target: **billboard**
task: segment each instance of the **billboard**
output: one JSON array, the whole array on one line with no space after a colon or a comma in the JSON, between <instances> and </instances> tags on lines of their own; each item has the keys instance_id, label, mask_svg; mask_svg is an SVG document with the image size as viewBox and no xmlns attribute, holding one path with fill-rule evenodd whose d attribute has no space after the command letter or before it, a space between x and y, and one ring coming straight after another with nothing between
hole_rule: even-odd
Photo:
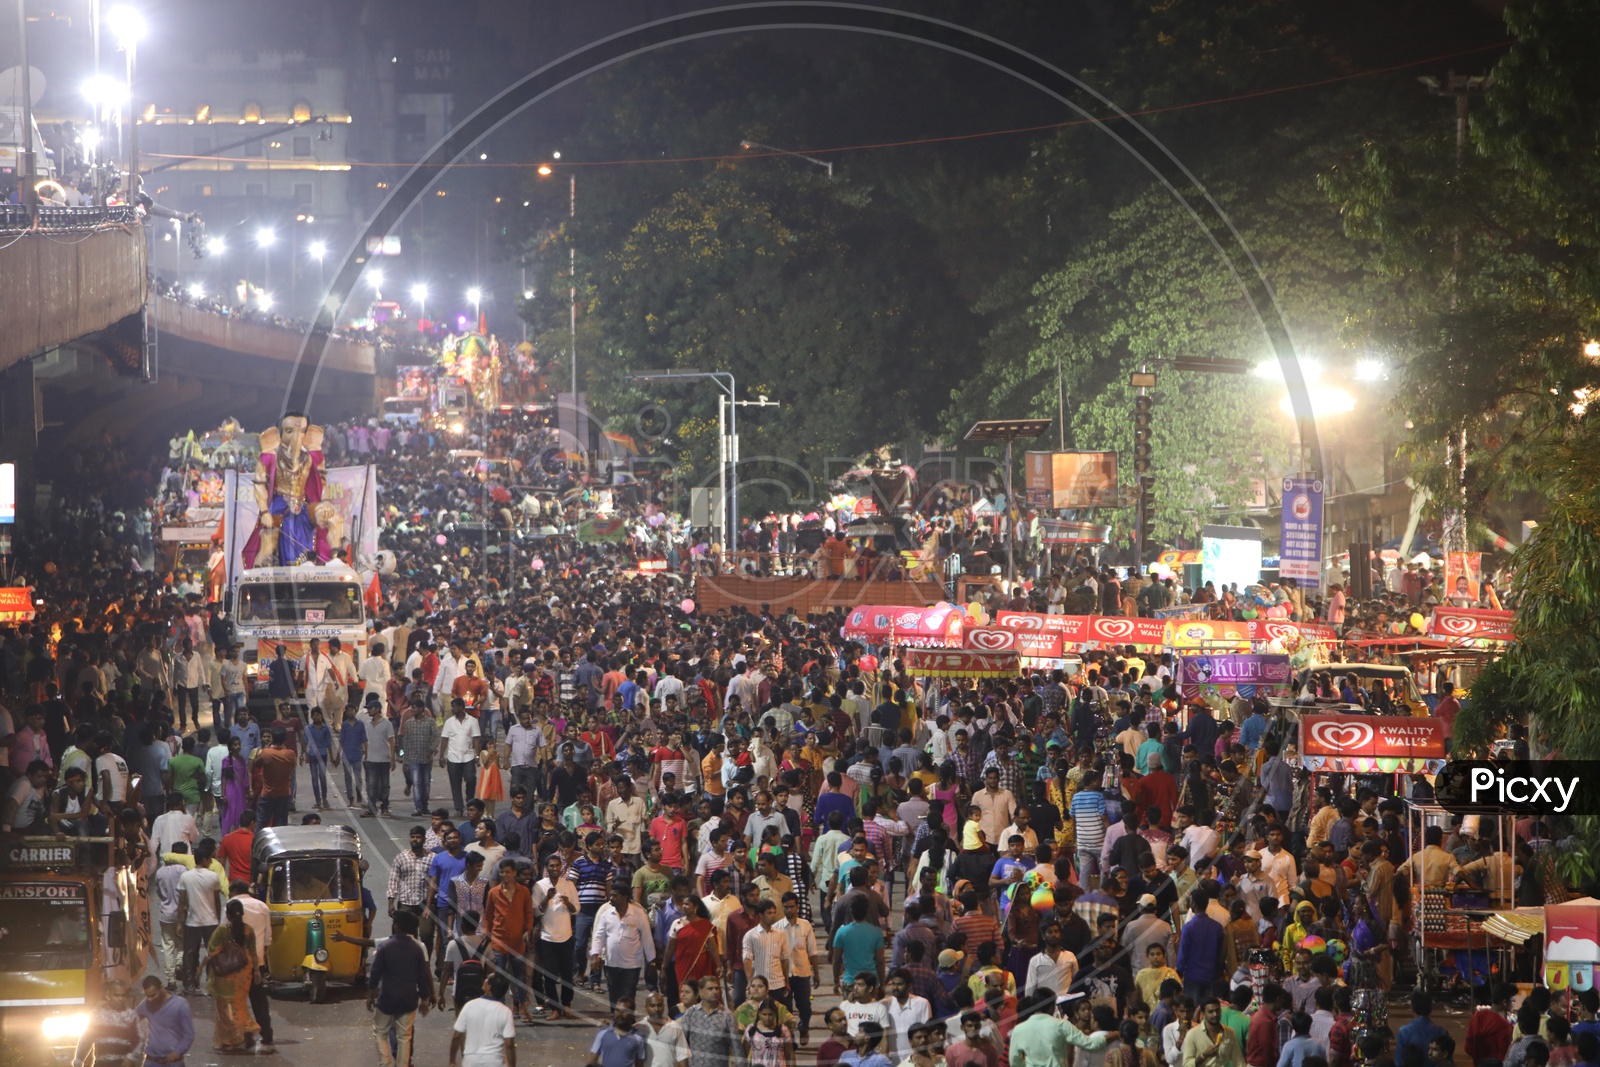
<instances>
[{"instance_id":1,"label":"billboard","mask_svg":"<svg viewBox=\"0 0 1600 1067\"><path fill-rule=\"evenodd\" d=\"M1256 528L1209 525L1202 528L1201 567L1201 582L1212 582L1219 593L1224 585L1236 585L1241 590L1260 581L1262 554L1262 532Z\"/></svg>"},{"instance_id":2,"label":"billboard","mask_svg":"<svg viewBox=\"0 0 1600 1067\"><path fill-rule=\"evenodd\" d=\"M1324 484L1320 478L1285 478L1283 482L1279 575L1284 578L1294 578L1301 589L1318 589L1321 583L1322 545L1322 517Z\"/></svg>"},{"instance_id":3,"label":"billboard","mask_svg":"<svg viewBox=\"0 0 1600 1067\"><path fill-rule=\"evenodd\" d=\"M1288 696L1292 691L1292 669L1288 655L1225 654L1221 655L1181 655L1177 657L1176 678L1181 696L1186 699L1199 696L1232 699L1235 695L1250 699L1259 696Z\"/></svg>"},{"instance_id":4,"label":"billboard","mask_svg":"<svg viewBox=\"0 0 1600 1067\"><path fill-rule=\"evenodd\" d=\"M1482 553L1476 552L1446 551L1444 555L1445 601L1463 607L1470 606L1478 600L1482 581Z\"/></svg>"},{"instance_id":5,"label":"billboard","mask_svg":"<svg viewBox=\"0 0 1600 1067\"><path fill-rule=\"evenodd\" d=\"M16 464L11 462L0 463L0 524L11 524L16 522Z\"/></svg>"},{"instance_id":6,"label":"billboard","mask_svg":"<svg viewBox=\"0 0 1600 1067\"><path fill-rule=\"evenodd\" d=\"M1029 452L1025 453L1025 485L1030 506L1048 508L1120 507L1120 495L1117 483L1118 456L1116 452L1064 451L1053 452Z\"/></svg>"}]
</instances>

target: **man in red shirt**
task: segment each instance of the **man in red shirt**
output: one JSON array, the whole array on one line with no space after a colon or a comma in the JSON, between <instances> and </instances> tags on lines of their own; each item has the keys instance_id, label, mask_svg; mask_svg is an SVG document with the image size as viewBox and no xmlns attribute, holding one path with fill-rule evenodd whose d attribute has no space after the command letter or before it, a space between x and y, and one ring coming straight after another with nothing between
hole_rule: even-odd
<instances>
[{"instance_id":1,"label":"man in red shirt","mask_svg":"<svg viewBox=\"0 0 1600 1067\"><path fill-rule=\"evenodd\" d=\"M253 846L255 833L256 812L246 807L240 814L238 828L223 837L217 846L216 857L228 868L228 882L240 881L251 883Z\"/></svg>"},{"instance_id":2,"label":"man in red shirt","mask_svg":"<svg viewBox=\"0 0 1600 1067\"><path fill-rule=\"evenodd\" d=\"M495 955L494 962L497 969L511 979L514 992L514 1007L517 1014L530 1021L527 1006L526 958L532 950L535 925L530 889L517 882L517 864L506 862L499 866L499 881L486 892L484 904L482 928Z\"/></svg>"},{"instance_id":3,"label":"man in red shirt","mask_svg":"<svg viewBox=\"0 0 1600 1067\"><path fill-rule=\"evenodd\" d=\"M1289 998L1281 986L1275 983L1268 983L1263 989L1260 1007L1250 1018L1245 1053L1245 1060L1249 1067L1276 1067L1279 1056L1278 1011L1287 1005Z\"/></svg>"},{"instance_id":4,"label":"man in red shirt","mask_svg":"<svg viewBox=\"0 0 1600 1067\"><path fill-rule=\"evenodd\" d=\"M1173 813L1178 797L1178 790L1174 777L1157 763L1152 763L1150 770L1138 781L1135 793L1135 803L1141 810L1153 807L1159 808L1161 812L1161 827L1171 826Z\"/></svg>"},{"instance_id":5,"label":"man in red shirt","mask_svg":"<svg viewBox=\"0 0 1600 1067\"><path fill-rule=\"evenodd\" d=\"M297 761L295 752L287 744L288 732L279 726L271 730L272 745L257 750L251 759L261 776L261 787L258 798L257 820L266 826L287 826Z\"/></svg>"},{"instance_id":6,"label":"man in red shirt","mask_svg":"<svg viewBox=\"0 0 1600 1067\"><path fill-rule=\"evenodd\" d=\"M620 658L606 661L607 671L602 675L601 684L604 709L608 711L616 710L616 695L619 689L628 679L627 675L620 669Z\"/></svg>"},{"instance_id":7,"label":"man in red shirt","mask_svg":"<svg viewBox=\"0 0 1600 1067\"><path fill-rule=\"evenodd\" d=\"M649 828L651 837L662 845L662 862L676 874L684 873L686 863L683 846L688 832L688 824L682 813L678 796L674 795L665 799L663 812L652 820Z\"/></svg>"},{"instance_id":8,"label":"man in red shirt","mask_svg":"<svg viewBox=\"0 0 1600 1067\"><path fill-rule=\"evenodd\" d=\"M487 686L483 678L478 675L476 662L469 659L464 661L464 674L453 681L452 688L452 698L463 700L471 717L477 718L486 700Z\"/></svg>"},{"instance_id":9,"label":"man in red shirt","mask_svg":"<svg viewBox=\"0 0 1600 1067\"><path fill-rule=\"evenodd\" d=\"M1454 682L1444 681L1440 686L1441 699L1434 709L1433 716L1443 724L1445 739L1448 745L1453 736L1453 723L1460 709L1459 703L1454 696Z\"/></svg>"}]
</instances>

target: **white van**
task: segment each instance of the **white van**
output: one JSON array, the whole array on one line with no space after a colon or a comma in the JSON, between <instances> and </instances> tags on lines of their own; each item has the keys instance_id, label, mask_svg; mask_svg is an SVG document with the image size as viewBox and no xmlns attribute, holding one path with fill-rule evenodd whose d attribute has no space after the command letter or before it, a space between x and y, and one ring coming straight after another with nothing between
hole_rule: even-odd
<instances>
[{"instance_id":1,"label":"white van","mask_svg":"<svg viewBox=\"0 0 1600 1067\"><path fill-rule=\"evenodd\" d=\"M285 645L288 660L302 660L312 637L318 639L326 649L329 638L336 638L359 666L367 647L367 624L363 586L356 572L340 562L326 565L306 564L293 567L271 567L246 570L239 576L233 595L233 620L243 660L254 668L260 693L264 698L268 664L275 656L276 645Z\"/></svg>"}]
</instances>

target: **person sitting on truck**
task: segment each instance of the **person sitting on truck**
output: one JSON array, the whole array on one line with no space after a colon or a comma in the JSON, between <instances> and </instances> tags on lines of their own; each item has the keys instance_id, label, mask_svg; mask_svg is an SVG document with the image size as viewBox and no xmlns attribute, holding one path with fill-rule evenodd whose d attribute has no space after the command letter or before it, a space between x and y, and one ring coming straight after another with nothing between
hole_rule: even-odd
<instances>
[{"instance_id":1,"label":"person sitting on truck","mask_svg":"<svg viewBox=\"0 0 1600 1067\"><path fill-rule=\"evenodd\" d=\"M42 760L33 760L27 765L25 775L12 784L6 796L0 820L0 832L27 835L41 835L49 831L49 822L46 814L45 789L49 781L51 772L50 765Z\"/></svg>"},{"instance_id":2,"label":"person sitting on truck","mask_svg":"<svg viewBox=\"0 0 1600 1067\"><path fill-rule=\"evenodd\" d=\"M81 767L75 766L67 769L64 776L64 784L52 793L48 818L57 837L78 836L88 836L91 832L91 825L97 821L103 828L105 821L92 797L87 794L87 772Z\"/></svg>"}]
</instances>

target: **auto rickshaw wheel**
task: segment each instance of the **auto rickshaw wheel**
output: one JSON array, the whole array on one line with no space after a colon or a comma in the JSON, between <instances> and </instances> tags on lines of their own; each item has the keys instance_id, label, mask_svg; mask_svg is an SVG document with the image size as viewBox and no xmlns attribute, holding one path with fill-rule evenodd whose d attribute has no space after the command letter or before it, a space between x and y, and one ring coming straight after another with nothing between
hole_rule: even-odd
<instances>
[{"instance_id":1,"label":"auto rickshaw wheel","mask_svg":"<svg viewBox=\"0 0 1600 1067\"><path fill-rule=\"evenodd\" d=\"M326 998L326 973L321 971L310 971L308 977L309 1000L313 1004L325 1002Z\"/></svg>"}]
</instances>

